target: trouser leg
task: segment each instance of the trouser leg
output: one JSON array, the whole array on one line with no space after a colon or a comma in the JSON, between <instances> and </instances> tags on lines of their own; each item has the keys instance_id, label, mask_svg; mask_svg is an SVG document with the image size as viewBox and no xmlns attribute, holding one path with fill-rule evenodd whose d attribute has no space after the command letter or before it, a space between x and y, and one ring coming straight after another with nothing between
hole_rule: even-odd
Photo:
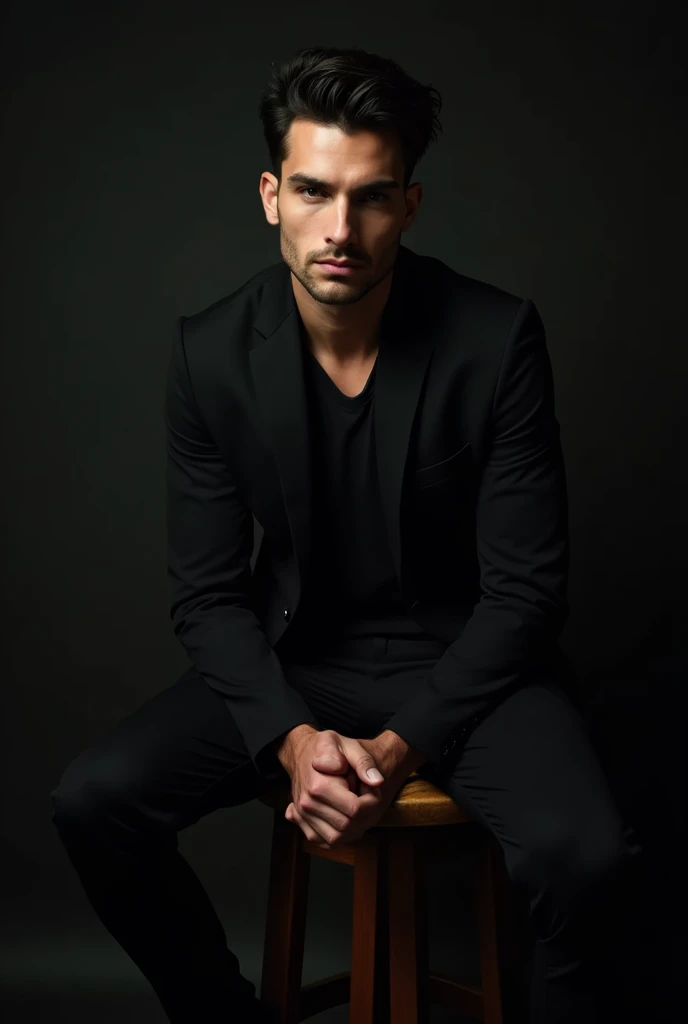
<instances>
[{"instance_id":1,"label":"trouser leg","mask_svg":"<svg viewBox=\"0 0 688 1024\"><path fill-rule=\"evenodd\" d=\"M608 957L624 928L624 909L629 903L630 866L640 849L622 819L592 745L584 719L556 680L540 679L510 695L474 728L450 773L432 780L469 809L494 834L502 846L509 876L525 901L534 938L530 1018L533 1024L587 1024L600 1019Z\"/></svg>"},{"instance_id":2,"label":"trouser leg","mask_svg":"<svg viewBox=\"0 0 688 1024\"><path fill-rule=\"evenodd\" d=\"M149 980L171 1021L180 1023L242 1020L243 1009L256 1005L254 984L240 974L238 958L228 949L224 929L199 879L178 850L177 833L217 807L242 804L256 797L264 783L249 757L225 702L191 669L172 686L158 694L116 726L102 740L75 759L52 794L54 824L96 914Z\"/></svg>"}]
</instances>

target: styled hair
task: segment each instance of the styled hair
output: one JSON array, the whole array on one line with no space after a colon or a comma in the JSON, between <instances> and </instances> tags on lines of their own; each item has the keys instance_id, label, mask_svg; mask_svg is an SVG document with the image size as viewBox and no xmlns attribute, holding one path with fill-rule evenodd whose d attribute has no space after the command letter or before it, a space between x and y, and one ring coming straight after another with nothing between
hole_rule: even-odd
<instances>
[{"instance_id":1,"label":"styled hair","mask_svg":"<svg viewBox=\"0 0 688 1024\"><path fill-rule=\"evenodd\" d=\"M397 136L404 161L404 188L408 187L415 166L442 130L438 117L442 104L441 96L435 87L422 84L408 75L393 61L356 48L309 47L299 51L287 62L278 67L273 63L272 80L260 97L259 112L274 174L281 184L281 163L289 156L288 133L293 120L302 118L324 125L337 127L348 134L362 129Z\"/></svg>"}]
</instances>

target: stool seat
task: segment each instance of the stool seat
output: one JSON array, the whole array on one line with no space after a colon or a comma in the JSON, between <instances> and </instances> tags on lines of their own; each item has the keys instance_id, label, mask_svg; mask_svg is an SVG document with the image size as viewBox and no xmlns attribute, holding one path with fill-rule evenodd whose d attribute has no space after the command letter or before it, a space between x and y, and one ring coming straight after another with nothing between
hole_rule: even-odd
<instances>
[{"instance_id":1,"label":"stool seat","mask_svg":"<svg viewBox=\"0 0 688 1024\"><path fill-rule=\"evenodd\" d=\"M422 778L414 771L402 786L397 795L375 827L413 827L436 826L466 823L473 820L462 806L457 805L448 795L431 783ZM261 802L284 814L288 806L292 801L291 791L286 787L281 787L260 795Z\"/></svg>"}]
</instances>

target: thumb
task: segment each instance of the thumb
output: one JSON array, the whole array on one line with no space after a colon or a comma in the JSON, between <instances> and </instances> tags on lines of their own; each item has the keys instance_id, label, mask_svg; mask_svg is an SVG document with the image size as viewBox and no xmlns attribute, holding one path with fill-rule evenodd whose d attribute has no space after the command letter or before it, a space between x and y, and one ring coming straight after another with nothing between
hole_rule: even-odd
<instances>
[{"instance_id":1,"label":"thumb","mask_svg":"<svg viewBox=\"0 0 688 1024\"><path fill-rule=\"evenodd\" d=\"M376 762L373 756L363 747L359 744L356 745L358 749L355 753L355 763L353 766L360 780L370 785L382 783L384 780L382 773L378 770Z\"/></svg>"}]
</instances>

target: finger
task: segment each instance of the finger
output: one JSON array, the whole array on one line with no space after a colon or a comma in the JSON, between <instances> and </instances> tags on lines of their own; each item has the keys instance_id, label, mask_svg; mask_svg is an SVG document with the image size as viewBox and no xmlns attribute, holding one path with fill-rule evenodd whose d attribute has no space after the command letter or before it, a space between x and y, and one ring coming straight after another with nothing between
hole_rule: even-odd
<instances>
[{"instance_id":1,"label":"finger","mask_svg":"<svg viewBox=\"0 0 688 1024\"><path fill-rule=\"evenodd\" d=\"M330 845L323 837L320 833L316 831L306 819L294 809L292 812L292 818L299 826L308 840L313 843L323 848L329 849Z\"/></svg>"},{"instance_id":2,"label":"finger","mask_svg":"<svg viewBox=\"0 0 688 1024\"><path fill-rule=\"evenodd\" d=\"M285 812L285 818L291 822L298 825L302 830L310 841L314 831L311 828L301 817L296 810L292 801L288 806Z\"/></svg>"},{"instance_id":3,"label":"finger","mask_svg":"<svg viewBox=\"0 0 688 1024\"><path fill-rule=\"evenodd\" d=\"M326 738L321 738L322 749L312 758L312 765L315 770L329 775L345 775L348 779L351 769L359 780L368 782L375 786L383 785L384 778L373 755L357 740L347 736L333 733ZM367 774L368 770L373 773L372 778Z\"/></svg>"},{"instance_id":4,"label":"finger","mask_svg":"<svg viewBox=\"0 0 688 1024\"><path fill-rule=\"evenodd\" d=\"M338 847L348 843L355 843L363 835L367 826L361 822L352 822L342 831L328 828L328 823L312 814L297 811L294 805L291 805L294 820L300 824L304 833L310 841L325 849L330 849L336 846ZM311 833L315 833L315 839L311 838Z\"/></svg>"},{"instance_id":5,"label":"finger","mask_svg":"<svg viewBox=\"0 0 688 1024\"><path fill-rule=\"evenodd\" d=\"M350 766L345 756L341 753L326 752L317 754L312 760L312 767L323 773L339 775L347 774Z\"/></svg>"},{"instance_id":6,"label":"finger","mask_svg":"<svg viewBox=\"0 0 688 1024\"><path fill-rule=\"evenodd\" d=\"M296 812L321 836L328 846L341 845L345 843L352 842L361 837L366 828L365 815L356 818L345 816L345 822L334 824L329 820L329 813L331 809L328 805L324 805L324 812L321 817L318 811L312 808L302 809ZM366 801L364 809L373 810L379 803L379 794L373 793L370 801Z\"/></svg>"},{"instance_id":7,"label":"finger","mask_svg":"<svg viewBox=\"0 0 688 1024\"><path fill-rule=\"evenodd\" d=\"M362 784L353 768L350 765L348 771L346 778L350 791L359 796L360 794L360 787Z\"/></svg>"},{"instance_id":8,"label":"finger","mask_svg":"<svg viewBox=\"0 0 688 1024\"><path fill-rule=\"evenodd\" d=\"M337 809L331 805L312 796L308 796L308 807L301 805L297 807L294 803L294 812L312 828L324 841L330 845L342 840L342 834L352 829L355 825L350 814L343 812L337 813ZM349 805L351 801L351 794L349 793Z\"/></svg>"},{"instance_id":9,"label":"finger","mask_svg":"<svg viewBox=\"0 0 688 1024\"><path fill-rule=\"evenodd\" d=\"M332 844L341 838L341 831L331 824L325 816L320 816L317 810L308 810L300 809L297 813L301 819L305 821L317 834L320 839L329 845Z\"/></svg>"},{"instance_id":10,"label":"finger","mask_svg":"<svg viewBox=\"0 0 688 1024\"><path fill-rule=\"evenodd\" d=\"M308 812L322 818L335 829L340 829L348 824L356 810L358 802L358 796L349 784L347 778L340 776L328 776L328 780L326 785L317 786L317 777L313 780L316 784L315 788L323 790L319 795L309 791L307 799L309 804L308 808L300 807L300 813Z\"/></svg>"},{"instance_id":11,"label":"finger","mask_svg":"<svg viewBox=\"0 0 688 1024\"><path fill-rule=\"evenodd\" d=\"M369 810L378 806L383 796L379 786L371 786L359 780L359 801L363 810Z\"/></svg>"},{"instance_id":12,"label":"finger","mask_svg":"<svg viewBox=\"0 0 688 1024\"><path fill-rule=\"evenodd\" d=\"M356 820L362 810L376 806L377 802L375 795L364 799L353 793L346 786L345 780L341 780L343 787L341 795L330 792L327 800L309 794L303 798L298 808L299 813L307 819L319 832L324 833L327 840L332 842L342 834L356 827Z\"/></svg>"},{"instance_id":13,"label":"finger","mask_svg":"<svg viewBox=\"0 0 688 1024\"><path fill-rule=\"evenodd\" d=\"M321 734L318 742L319 748L318 753L313 757L312 765L316 770L331 774L340 775L346 774L349 769L348 759L341 747L340 735L333 731Z\"/></svg>"},{"instance_id":14,"label":"finger","mask_svg":"<svg viewBox=\"0 0 688 1024\"><path fill-rule=\"evenodd\" d=\"M285 818L290 821L299 825L309 841L317 843L322 838L296 809L293 800L288 806L285 812Z\"/></svg>"}]
</instances>

